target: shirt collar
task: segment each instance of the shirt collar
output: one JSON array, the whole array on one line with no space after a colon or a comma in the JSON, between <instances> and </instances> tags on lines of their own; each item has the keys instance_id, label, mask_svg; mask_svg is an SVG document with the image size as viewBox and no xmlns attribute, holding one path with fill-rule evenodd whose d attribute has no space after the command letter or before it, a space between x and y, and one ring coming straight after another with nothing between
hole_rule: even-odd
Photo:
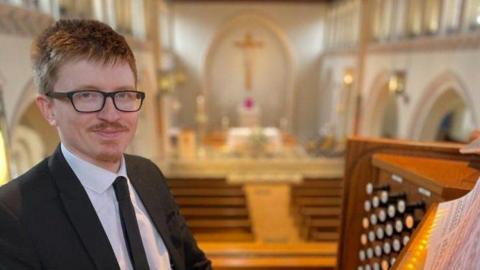
<instances>
[{"instance_id":1,"label":"shirt collar","mask_svg":"<svg viewBox=\"0 0 480 270\"><path fill-rule=\"evenodd\" d=\"M122 155L121 164L118 173L113 173L84 160L80 158L67 149L68 148L61 143L61 150L66 160L83 186L98 193L102 193L106 191L113 183L118 176L123 176L128 179L126 170L125 161L124 157Z\"/></svg>"}]
</instances>

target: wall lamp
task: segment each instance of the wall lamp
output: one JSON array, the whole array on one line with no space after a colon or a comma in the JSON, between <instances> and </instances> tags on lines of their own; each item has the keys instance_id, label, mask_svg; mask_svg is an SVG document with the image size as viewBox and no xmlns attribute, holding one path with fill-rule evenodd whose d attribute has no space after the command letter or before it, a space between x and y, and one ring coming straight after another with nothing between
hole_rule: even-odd
<instances>
[{"instance_id":1,"label":"wall lamp","mask_svg":"<svg viewBox=\"0 0 480 270\"><path fill-rule=\"evenodd\" d=\"M400 71L396 70L398 71L393 71L390 75L388 83L388 89L390 93L394 94L398 97L402 97L405 103L408 103L410 98L406 92L406 72L404 71Z\"/></svg>"},{"instance_id":2,"label":"wall lamp","mask_svg":"<svg viewBox=\"0 0 480 270\"><path fill-rule=\"evenodd\" d=\"M354 69L352 68L346 68L343 73L343 84L348 87L352 85L354 81Z\"/></svg>"}]
</instances>

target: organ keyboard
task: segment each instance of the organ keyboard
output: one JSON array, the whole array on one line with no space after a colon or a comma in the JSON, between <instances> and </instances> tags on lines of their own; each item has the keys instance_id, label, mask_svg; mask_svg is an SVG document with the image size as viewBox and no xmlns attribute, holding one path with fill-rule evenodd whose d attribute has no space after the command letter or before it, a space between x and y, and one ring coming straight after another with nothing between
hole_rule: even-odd
<instances>
[{"instance_id":1,"label":"organ keyboard","mask_svg":"<svg viewBox=\"0 0 480 270\"><path fill-rule=\"evenodd\" d=\"M480 158L474 155L463 155L458 152L460 145L432 144L353 138L349 140L346 157L345 188L338 259L338 269L355 269L362 270L383 269L396 269L396 262L414 237L415 232L429 208L439 202L457 198L467 193L474 185L480 175L480 171L469 165L480 163Z\"/></svg>"}]
</instances>

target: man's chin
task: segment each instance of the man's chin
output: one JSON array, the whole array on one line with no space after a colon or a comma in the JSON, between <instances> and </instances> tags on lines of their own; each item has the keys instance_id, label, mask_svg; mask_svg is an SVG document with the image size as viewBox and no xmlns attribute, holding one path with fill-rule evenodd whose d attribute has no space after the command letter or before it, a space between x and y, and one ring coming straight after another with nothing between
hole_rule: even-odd
<instances>
[{"instance_id":1,"label":"man's chin","mask_svg":"<svg viewBox=\"0 0 480 270\"><path fill-rule=\"evenodd\" d=\"M97 160L106 163L116 163L121 161L123 155L120 151L118 152L105 152L99 153L96 157Z\"/></svg>"},{"instance_id":2,"label":"man's chin","mask_svg":"<svg viewBox=\"0 0 480 270\"><path fill-rule=\"evenodd\" d=\"M121 146L122 144L118 142L113 142L115 143L103 143L96 146L98 146L96 155L96 159L103 162L109 162L113 163L117 162L121 160L123 156L124 148Z\"/></svg>"}]
</instances>

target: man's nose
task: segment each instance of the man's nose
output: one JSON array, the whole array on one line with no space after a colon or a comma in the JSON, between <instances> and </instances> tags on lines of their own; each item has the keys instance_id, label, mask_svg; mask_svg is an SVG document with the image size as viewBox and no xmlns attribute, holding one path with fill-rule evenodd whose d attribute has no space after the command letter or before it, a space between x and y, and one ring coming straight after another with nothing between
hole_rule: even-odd
<instances>
[{"instance_id":1,"label":"man's nose","mask_svg":"<svg viewBox=\"0 0 480 270\"><path fill-rule=\"evenodd\" d=\"M120 113L116 108L114 104L113 97L107 97L105 101L104 107L103 107L101 111L99 111L98 116L100 118L109 121L113 121L118 120L119 116L120 118Z\"/></svg>"}]
</instances>

